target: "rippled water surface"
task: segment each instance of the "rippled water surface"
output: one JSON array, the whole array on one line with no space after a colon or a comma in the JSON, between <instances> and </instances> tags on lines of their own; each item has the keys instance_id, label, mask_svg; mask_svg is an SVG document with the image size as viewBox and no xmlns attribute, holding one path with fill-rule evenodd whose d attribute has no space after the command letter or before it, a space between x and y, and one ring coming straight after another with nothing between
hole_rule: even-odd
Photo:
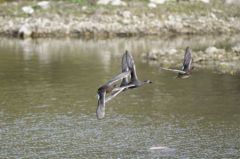
<instances>
[{"instance_id":1,"label":"rippled water surface","mask_svg":"<svg viewBox=\"0 0 240 159\"><path fill-rule=\"evenodd\" d=\"M150 48L168 46L172 45L181 47L190 44L183 39L179 41L169 40L160 41L151 39L146 40L140 39L92 40L75 40L63 39L55 40L47 39L32 40L0 39L0 158L117 158L240 158L240 79L238 75L233 76L216 74L211 71L196 70L190 79L182 80L176 79L174 74L170 72L162 72L156 67L151 66L141 60L141 53L145 52ZM155 83L140 88L124 92L106 105L106 118L97 121L95 113L96 107L96 91L99 86L119 72L122 53L126 49L130 50L134 56L139 78L144 79L150 79ZM199 38L194 41L199 43Z\"/></svg>"}]
</instances>

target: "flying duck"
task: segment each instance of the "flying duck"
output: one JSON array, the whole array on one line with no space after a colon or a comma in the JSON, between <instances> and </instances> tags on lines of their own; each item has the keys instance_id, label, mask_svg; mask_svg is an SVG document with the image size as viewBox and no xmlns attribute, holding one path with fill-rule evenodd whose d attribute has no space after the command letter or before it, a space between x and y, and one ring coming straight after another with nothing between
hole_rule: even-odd
<instances>
[{"instance_id":1,"label":"flying duck","mask_svg":"<svg viewBox=\"0 0 240 159\"><path fill-rule=\"evenodd\" d=\"M190 75L192 68L193 70L192 62L193 60L191 56L191 52L189 47L188 46L185 50L185 52L183 62L182 71L184 71L184 74L183 72L179 72L177 77L182 78L188 78Z\"/></svg>"},{"instance_id":2,"label":"flying duck","mask_svg":"<svg viewBox=\"0 0 240 159\"><path fill-rule=\"evenodd\" d=\"M149 83L153 83L149 80L141 81L137 78L136 70L135 66L134 61L131 55L126 51L123 56L122 59L122 73L121 73L114 77L98 88L97 94L98 100L96 112L97 118L100 119L104 118L105 114L105 103L109 101L115 97L120 93L125 90L142 86L143 85ZM118 88L117 85L113 83L122 80L120 85ZM108 96L106 96L106 94L111 94Z\"/></svg>"},{"instance_id":3,"label":"flying duck","mask_svg":"<svg viewBox=\"0 0 240 159\"><path fill-rule=\"evenodd\" d=\"M169 71L176 72L178 73L177 78L188 78L190 76L191 70L193 70L192 62L193 60L191 56L191 52L189 47L188 46L185 50L185 52L183 60L183 65L181 70L176 69L162 68L161 66L161 69Z\"/></svg>"}]
</instances>

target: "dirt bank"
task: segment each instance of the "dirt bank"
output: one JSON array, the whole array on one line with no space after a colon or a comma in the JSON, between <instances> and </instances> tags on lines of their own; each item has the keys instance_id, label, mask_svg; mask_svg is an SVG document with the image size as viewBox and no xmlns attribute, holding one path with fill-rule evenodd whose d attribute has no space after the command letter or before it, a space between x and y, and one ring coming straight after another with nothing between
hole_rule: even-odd
<instances>
[{"instance_id":1,"label":"dirt bank","mask_svg":"<svg viewBox=\"0 0 240 159\"><path fill-rule=\"evenodd\" d=\"M223 34L238 33L240 30L240 17L238 12L239 6L231 5L225 5L218 3L205 4L198 2L183 2L179 3L172 1L162 5L159 5L155 8L149 8L148 4L142 0L131 2L127 1L125 6L110 6L93 4L71 3L64 1L50 1L48 8L42 8L38 6L36 1L31 2L27 1L0 3L0 34L7 36L36 37L63 37L67 36L72 37L121 37L151 35L174 34ZM33 13L27 13L22 10L25 6L33 8Z\"/></svg>"}]
</instances>

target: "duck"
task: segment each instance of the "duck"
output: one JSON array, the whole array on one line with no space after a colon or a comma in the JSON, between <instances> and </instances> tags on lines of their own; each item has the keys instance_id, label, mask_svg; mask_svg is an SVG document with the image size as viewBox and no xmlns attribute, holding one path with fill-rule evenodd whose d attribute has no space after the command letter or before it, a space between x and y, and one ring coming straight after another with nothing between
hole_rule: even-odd
<instances>
[{"instance_id":1,"label":"duck","mask_svg":"<svg viewBox=\"0 0 240 159\"><path fill-rule=\"evenodd\" d=\"M177 76L179 78L187 78L191 75L190 74L194 67L192 65L193 60L191 54L190 48L188 47L186 47L184 55L182 69L180 70L184 72L179 72Z\"/></svg>"},{"instance_id":2,"label":"duck","mask_svg":"<svg viewBox=\"0 0 240 159\"><path fill-rule=\"evenodd\" d=\"M105 104L109 101L113 99L115 97L120 93L128 89L136 88L148 83L152 83L150 80L140 81L137 76L136 69L133 58L132 58L131 54L127 51L124 52L122 59L122 72L108 81L104 84L98 88L97 93L98 100L97 105L96 114L98 119L101 119L105 117ZM114 83L121 80L122 80L120 85L119 87ZM106 94L111 94L107 96L106 95Z\"/></svg>"},{"instance_id":3,"label":"duck","mask_svg":"<svg viewBox=\"0 0 240 159\"><path fill-rule=\"evenodd\" d=\"M176 72L178 73L176 78L186 78L190 77L190 74L194 67L192 65L193 60L191 56L191 54L190 47L186 47L183 60L182 69L180 70L176 69L172 69L160 67L160 69L169 71Z\"/></svg>"}]
</instances>

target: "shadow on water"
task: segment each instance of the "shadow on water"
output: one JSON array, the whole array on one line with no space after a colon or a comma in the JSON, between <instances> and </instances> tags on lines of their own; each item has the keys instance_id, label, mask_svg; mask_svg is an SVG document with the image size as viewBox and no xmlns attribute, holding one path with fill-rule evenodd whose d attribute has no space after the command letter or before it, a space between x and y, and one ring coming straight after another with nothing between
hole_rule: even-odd
<instances>
[{"instance_id":1,"label":"shadow on water","mask_svg":"<svg viewBox=\"0 0 240 159\"><path fill-rule=\"evenodd\" d=\"M200 37L167 39L160 40L155 38L139 39L84 40L70 39L60 39L56 40L50 39L26 40L0 39L0 129L1 140L0 158L60 158L157 158L161 157L178 158L236 158L240 157L239 147L240 143L239 135L240 109L240 87L239 76L234 76L214 74L210 71L198 70L193 73L192 77L186 80L176 79L174 73L161 71L157 68L149 66L141 61L140 55L152 47L168 47L172 46L181 48L187 45L191 46L202 47L209 45L209 41L205 43L203 39L197 46ZM106 118L102 120L97 120L95 115L96 103L96 88L120 71L121 56L125 49L131 50L136 61L139 79L151 79L155 84L124 92L106 105ZM222 44L221 38L209 40L213 44ZM228 45L235 44L237 40L231 39Z\"/></svg>"}]
</instances>

